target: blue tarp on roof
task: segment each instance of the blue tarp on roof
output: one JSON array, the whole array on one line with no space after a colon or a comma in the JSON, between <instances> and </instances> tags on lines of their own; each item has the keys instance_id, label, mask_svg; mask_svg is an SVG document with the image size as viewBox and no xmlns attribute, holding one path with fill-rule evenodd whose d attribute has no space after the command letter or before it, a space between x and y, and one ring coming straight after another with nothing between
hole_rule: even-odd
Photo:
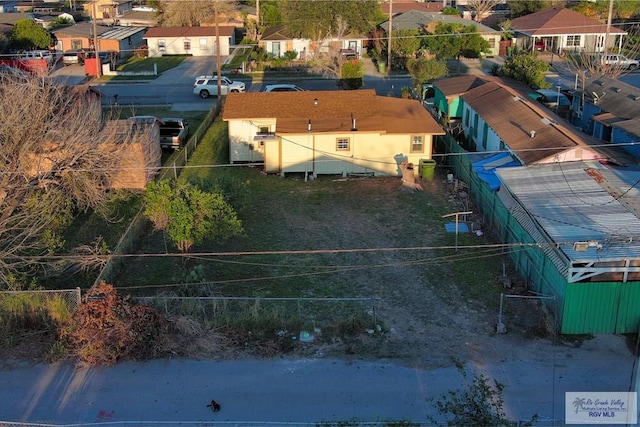
<instances>
[{"instance_id":1,"label":"blue tarp on roof","mask_svg":"<svg viewBox=\"0 0 640 427\"><path fill-rule=\"evenodd\" d=\"M487 183L493 191L497 191L500 187L500 181L495 172L496 167L497 168L521 166L519 162L513 159L507 151L502 153L499 153L484 159L473 163L472 166L478 177Z\"/></svg>"}]
</instances>

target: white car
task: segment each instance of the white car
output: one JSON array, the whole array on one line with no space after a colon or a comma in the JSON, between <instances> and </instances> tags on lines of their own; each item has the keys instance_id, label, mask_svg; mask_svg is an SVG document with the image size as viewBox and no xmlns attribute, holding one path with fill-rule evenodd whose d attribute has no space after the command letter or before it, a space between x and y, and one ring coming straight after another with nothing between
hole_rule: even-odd
<instances>
[{"instance_id":1,"label":"white car","mask_svg":"<svg viewBox=\"0 0 640 427\"><path fill-rule=\"evenodd\" d=\"M606 57L601 55L600 59L600 63L604 65L613 66L622 68L627 69L635 69L639 67L640 63L638 60L627 58L626 56L618 54L607 54Z\"/></svg>"},{"instance_id":2,"label":"white car","mask_svg":"<svg viewBox=\"0 0 640 427\"><path fill-rule=\"evenodd\" d=\"M270 84L265 86L262 92L288 92L301 91L305 91L305 90L296 85L292 84Z\"/></svg>"},{"instance_id":3,"label":"white car","mask_svg":"<svg viewBox=\"0 0 640 427\"><path fill-rule=\"evenodd\" d=\"M193 88L193 93L200 96L202 98L207 98L210 96L218 96L218 85L217 76L200 76L196 78ZM231 92L245 92L245 83L238 81L231 81L227 76L222 76L220 81L221 85L221 92L223 96Z\"/></svg>"}]
</instances>

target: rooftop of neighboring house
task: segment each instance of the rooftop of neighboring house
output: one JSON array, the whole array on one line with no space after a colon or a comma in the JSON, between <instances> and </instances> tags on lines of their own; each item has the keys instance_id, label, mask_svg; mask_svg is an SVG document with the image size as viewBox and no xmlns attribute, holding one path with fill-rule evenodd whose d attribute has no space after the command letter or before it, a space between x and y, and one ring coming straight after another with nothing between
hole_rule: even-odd
<instances>
[{"instance_id":1,"label":"rooftop of neighboring house","mask_svg":"<svg viewBox=\"0 0 640 427\"><path fill-rule=\"evenodd\" d=\"M640 88L625 83L617 79L609 77L603 75L594 77L588 80L585 86L585 99L595 105L602 110L623 119L629 119L640 118Z\"/></svg>"},{"instance_id":2,"label":"rooftop of neighboring house","mask_svg":"<svg viewBox=\"0 0 640 427\"><path fill-rule=\"evenodd\" d=\"M488 79L472 75L462 75L464 76L453 77L436 80L432 85L436 87L446 96L459 95L465 93L471 89L479 86L489 81Z\"/></svg>"},{"instance_id":3,"label":"rooftop of neighboring house","mask_svg":"<svg viewBox=\"0 0 640 427\"><path fill-rule=\"evenodd\" d=\"M585 16L577 12L564 8L553 8L515 18L511 22L511 28L519 32L531 36L548 36L563 35L586 34L603 34L607 32L607 25L597 20ZM626 34L626 32L611 25L610 34Z\"/></svg>"},{"instance_id":4,"label":"rooftop of neighboring house","mask_svg":"<svg viewBox=\"0 0 640 427\"><path fill-rule=\"evenodd\" d=\"M25 19L29 19L34 20L34 14L30 12L29 13L23 12L15 12L13 13L0 13L0 24L8 24L12 25L21 20Z\"/></svg>"},{"instance_id":5,"label":"rooftop of neighboring house","mask_svg":"<svg viewBox=\"0 0 640 427\"><path fill-rule=\"evenodd\" d=\"M640 193L635 184L640 180L640 172L636 169L606 167L593 161L579 162L557 163L500 169L496 171L505 187L516 196L521 205L545 232L540 238L560 244L560 248L572 262L598 262L617 261L621 259L637 259L640 252L640 242L631 238L640 234L640 208L638 204ZM609 242L600 248L590 247L586 250L575 250L574 242Z\"/></svg>"},{"instance_id":6,"label":"rooftop of neighboring house","mask_svg":"<svg viewBox=\"0 0 640 427\"><path fill-rule=\"evenodd\" d=\"M410 30L415 29L419 30L427 26L436 25L439 23L450 24L475 25L479 33L499 33L500 31L494 29L472 20L463 18L456 15L445 15L438 13L433 13L416 10L411 10L396 16L392 19L393 30ZM389 21L385 21L378 26L388 32Z\"/></svg>"},{"instance_id":7,"label":"rooftop of neighboring house","mask_svg":"<svg viewBox=\"0 0 640 427\"><path fill-rule=\"evenodd\" d=\"M517 155L526 164L533 164L580 144L576 140L571 138L561 129L556 121L546 112L532 105L532 100L522 97L494 82L490 82L470 90L462 96L464 102L476 111L492 129Z\"/></svg>"},{"instance_id":8,"label":"rooftop of neighboring house","mask_svg":"<svg viewBox=\"0 0 640 427\"><path fill-rule=\"evenodd\" d=\"M119 40L123 40L146 29L142 27L129 27L96 25L98 37L102 39ZM90 22L81 22L77 24L67 27L55 29L50 32L54 33L58 37L93 37L93 31L94 25Z\"/></svg>"},{"instance_id":9,"label":"rooftop of neighboring house","mask_svg":"<svg viewBox=\"0 0 640 427\"><path fill-rule=\"evenodd\" d=\"M228 95L223 112L223 120L246 119L275 119L278 133L307 133L310 120L313 132L351 132L354 119L358 131L405 134L410 133L437 134L442 135L444 131L419 102L415 100L378 96L373 89L349 91L325 91L279 92L268 93L260 92L232 93Z\"/></svg>"},{"instance_id":10,"label":"rooftop of neighboring house","mask_svg":"<svg viewBox=\"0 0 640 427\"><path fill-rule=\"evenodd\" d=\"M228 37L234 34L235 27L231 26L219 26L218 30L214 27L157 27L149 28L145 34L144 38L161 37L166 37L170 38L175 37L208 37L215 36L217 31L219 35L224 37Z\"/></svg>"},{"instance_id":11,"label":"rooftop of neighboring house","mask_svg":"<svg viewBox=\"0 0 640 427\"><path fill-rule=\"evenodd\" d=\"M387 0L380 5L383 11L388 16L391 8L391 13L396 14L404 13L410 10L415 10L433 13L438 13L442 11L443 7L443 1L432 1L418 2L415 0L393 0L393 3Z\"/></svg>"},{"instance_id":12,"label":"rooftop of neighboring house","mask_svg":"<svg viewBox=\"0 0 640 427\"><path fill-rule=\"evenodd\" d=\"M157 12L152 11L136 10L135 9L128 11L124 12L122 15L118 17L118 21L122 24L126 23L142 25L147 25L151 26L156 25L158 20L158 16Z\"/></svg>"}]
</instances>

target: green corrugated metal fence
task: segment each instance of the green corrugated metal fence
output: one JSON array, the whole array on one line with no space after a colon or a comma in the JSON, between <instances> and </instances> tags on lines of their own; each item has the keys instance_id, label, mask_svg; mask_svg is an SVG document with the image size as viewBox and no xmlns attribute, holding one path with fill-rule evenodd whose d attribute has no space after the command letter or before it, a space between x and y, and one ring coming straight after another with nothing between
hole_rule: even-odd
<instances>
[{"instance_id":1,"label":"green corrugated metal fence","mask_svg":"<svg viewBox=\"0 0 640 427\"><path fill-rule=\"evenodd\" d=\"M558 330L564 334L637 333L640 326L640 282L599 282L569 283L542 250L535 246L523 246L509 251L509 255L522 279L526 282L528 289L540 295L555 297L555 300L541 300L559 321ZM465 182L469 187L469 193L482 214L486 227L494 231L503 243L535 243L533 239L506 207L494 191L472 171L472 165L466 152L450 134L437 138L436 151L448 153L439 163L448 165L458 179Z\"/></svg>"}]
</instances>

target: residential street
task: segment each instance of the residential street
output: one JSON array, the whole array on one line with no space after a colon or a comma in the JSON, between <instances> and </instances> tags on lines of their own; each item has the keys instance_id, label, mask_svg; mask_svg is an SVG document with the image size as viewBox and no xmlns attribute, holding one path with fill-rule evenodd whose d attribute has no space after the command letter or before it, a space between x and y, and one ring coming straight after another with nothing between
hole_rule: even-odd
<instances>
[{"instance_id":1,"label":"residential street","mask_svg":"<svg viewBox=\"0 0 640 427\"><path fill-rule=\"evenodd\" d=\"M367 362L319 358L312 359L291 359L224 361L161 360L149 362L126 362L111 368L78 369L66 364L5 367L0 373L0 421L8 423L72 424L86 426L98 423L113 425L229 425L237 426L288 425L313 425L322 421L344 421L356 418L361 421L406 420L428 423L427 416L438 416L428 399L438 399L442 393L462 387L462 377L455 367L428 370L381 361ZM565 391L628 391L631 385L634 359L623 337L607 335L585 341L580 348L569 345L554 346L545 341L531 341L529 348L513 348L508 334L495 336L494 349L465 348L465 343L461 343L460 354L472 372L483 372L505 384L505 410L511 419L524 420L537 413L541 418L535 425L562 425L565 410L564 395ZM218 401L223 408L216 414L206 406L212 398ZM496 352L504 354L497 359L488 355Z\"/></svg>"}]
</instances>

